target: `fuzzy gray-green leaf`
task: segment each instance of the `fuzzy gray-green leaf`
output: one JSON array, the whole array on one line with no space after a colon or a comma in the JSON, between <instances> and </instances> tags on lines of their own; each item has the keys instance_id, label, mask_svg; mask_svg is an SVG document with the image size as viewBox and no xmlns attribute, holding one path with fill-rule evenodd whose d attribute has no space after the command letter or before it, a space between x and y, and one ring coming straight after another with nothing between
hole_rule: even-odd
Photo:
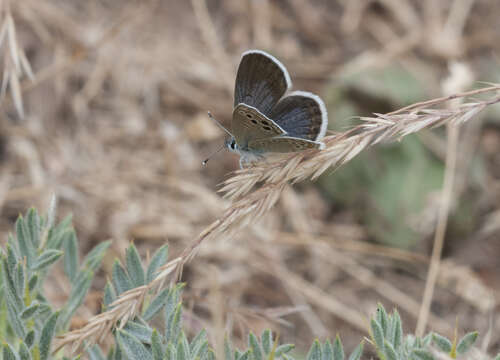
<instances>
[{"instance_id":1,"label":"fuzzy gray-green leaf","mask_svg":"<svg viewBox=\"0 0 500 360\"><path fill-rule=\"evenodd\" d=\"M199 352L199 348L203 345L203 343L207 341L206 330L202 329L192 340L190 344L190 351L192 355L192 356L196 356L194 354L198 352Z\"/></svg>"},{"instance_id":2,"label":"fuzzy gray-green leaf","mask_svg":"<svg viewBox=\"0 0 500 360\"><path fill-rule=\"evenodd\" d=\"M244 352L245 353L240 354L236 360L248 360L250 359L252 354L251 350L248 350Z\"/></svg>"},{"instance_id":3,"label":"fuzzy gray-green leaf","mask_svg":"<svg viewBox=\"0 0 500 360\"><path fill-rule=\"evenodd\" d=\"M384 338L388 331L389 319L386 311L382 304L378 304L378 306L376 312L376 319L382 329Z\"/></svg>"},{"instance_id":4,"label":"fuzzy gray-green leaf","mask_svg":"<svg viewBox=\"0 0 500 360\"><path fill-rule=\"evenodd\" d=\"M360 359L363 352L364 342L361 342L354 350L350 355L348 360L358 360Z\"/></svg>"},{"instance_id":5,"label":"fuzzy gray-green leaf","mask_svg":"<svg viewBox=\"0 0 500 360\"><path fill-rule=\"evenodd\" d=\"M145 275L140 256L134 244L131 244L126 250L126 266L127 272L129 276L132 281L133 287L138 287L144 285L145 281Z\"/></svg>"},{"instance_id":6,"label":"fuzzy gray-green leaf","mask_svg":"<svg viewBox=\"0 0 500 360\"><path fill-rule=\"evenodd\" d=\"M35 260L31 268L31 269L35 271L38 270L42 270L46 268L52 264L60 258L63 254L63 252L59 250L53 249L47 249Z\"/></svg>"},{"instance_id":7,"label":"fuzzy gray-green leaf","mask_svg":"<svg viewBox=\"0 0 500 360\"><path fill-rule=\"evenodd\" d=\"M20 215L17 220L15 225L16 229L16 234L17 242L19 249L21 253L21 256L26 258L26 264L30 269L35 257L36 250L33 244L28 230L24 220L22 216Z\"/></svg>"},{"instance_id":8,"label":"fuzzy gray-green leaf","mask_svg":"<svg viewBox=\"0 0 500 360\"><path fill-rule=\"evenodd\" d=\"M126 331L122 330L117 330L117 340L121 350L126 356L128 359L133 360L137 359L146 360L153 360L153 356L151 354L141 342L134 336Z\"/></svg>"},{"instance_id":9,"label":"fuzzy gray-green leaf","mask_svg":"<svg viewBox=\"0 0 500 360\"><path fill-rule=\"evenodd\" d=\"M34 208L31 208L28 212L26 218L26 220L31 239L33 244L35 248L38 248L40 239L40 220L39 216Z\"/></svg>"},{"instance_id":10,"label":"fuzzy gray-green leaf","mask_svg":"<svg viewBox=\"0 0 500 360\"><path fill-rule=\"evenodd\" d=\"M34 330L30 330L26 335L24 339L24 341L29 348L31 348L33 344L35 339L35 335L36 335Z\"/></svg>"},{"instance_id":11,"label":"fuzzy gray-green leaf","mask_svg":"<svg viewBox=\"0 0 500 360\"><path fill-rule=\"evenodd\" d=\"M337 335L333 346L333 356L334 360L344 360L345 356L345 354L343 348L342 343L340 339L339 335Z\"/></svg>"},{"instance_id":12,"label":"fuzzy gray-green leaf","mask_svg":"<svg viewBox=\"0 0 500 360\"><path fill-rule=\"evenodd\" d=\"M432 333L432 339L434 343L439 349L447 354L451 352L452 348L452 344L447 338L436 333Z\"/></svg>"},{"instance_id":13,"label":"fuzzy gray-green leaf","mask_svg":"<svg viewBox=\"0 0 500 360\"><path fill-rule=\"evenodd\" d=\"M37 274L33 274L33 276L29 279L28 286L29 290L32 291L33 291L38 283L38 276Z\"/></svg>"},{"instance_id":14,"label":"fuzzy gray-green leaf","mask_svg":"<svg viewBox=\"0 0 500 360\"><path fill-rule=\"evenodd\" d=\"M383 352L384 350L384 338L383 331L381 326L378 322L373 319L372 319L370 323L371 327L372 336L376 346L379 351Z\"/></svg>"},{"instance_id":15,"label":"fuzzy gray-green leaf","mask_svg":"<svg viewBox=\"0 0 500 360\"><path fill-rule=\"evenodd\" d=\"M498 353L494 359L495 360L500 360L500 353Z\"/></svg>"},{"instance_id":16,"label":"fuzzy gray-green leaf","mask_svg":"<svg viewBox=\"0 0 500 360\"><path fill-rule=\"evenodd\" d=\"M224 338L224 360L233 360L233 353L232 346L230 340L227 335Z\"/></svg>"},{"instance_id":17,"label":"fuzzy gray-green leaf","mask_svg":"<svg viewBox=\"0 0 500 360\"><path fill-rule=\"evenodd\" d=\"M102 352L99 346L95 345L93 345L87 349L87 352L90 360L105 360L104 354Z\"/></svg>"},{"instance_id":18,"label":"fuzzy gray-green leaf","mask_svg":"<svg viewBox=\"0 0 500 360\"><path fill-rule=\"evenodd\" d=\"M174 313L173 311L170 317L169 322L167 325L167 330L165 336L167 340L168 341L172 341L170 342L176 343L179 335L180 333L182 322L182 304L183 303L179 302L176 307Z\"/></svg>"},{"instance_id":19,"label":"fuzzy gray-green leaf","mask_svg":"<svg viewBox=\"0 0 500 360\"><path fill-rule=\"evenodd\" d=\"M104 293L103 302L106 307L110 305L115 300L117 296L113 286L108 280L107 282L104 291Z\"/></svg>"},{"instance_id":20,"label":"fuzzy gray-green leaf","mask_svg":"<svg viewBox=\"0 0 500 360\"><path fill-rule=\"evenodd\" d=\"M17 360L14 352L8 343L4 343L2 347L2 359L5 360Z\"/></svg>"},{"instance_id":21,"label":"fuzzy gray-green leaf","mask_svg":"<svg viewBox=\"0 0 500 360\"><path fill-rule=\"evenodd\" d=\"M177 352L178 360L189 360L191 356L190 357L190 352L189 343L185 334L184 331L181 331L179 337Z\"/></svg>"},{"instance_id":22,"label":"fuzzy gray-green leaf","mask_svg":"<svg viewBox=\"0 0 500 360\"><path fill-rule=\"evenodd\" d=\"M168 257L168 245L164 245L158 249L153 256L151 260L147 270L146 281L148 284L156 277L156 273L159 268L166 263L166 261Z\"/></svg>"},{"instance_id":23,"label":"fuzzy gray-green leaf","mask_svg":"<svg viewBox=\"0 0 500 360\"><path fill-rule=\"evenodd\" d=\"M143 343L145 343L150 344L153 331L154 330L147 326L140 324L135 321L128 321L124 327L124 330L128 333L135 337Z\"/></svg>"},{"instance_id":24,"label":"fuzzy gray-green leaf","mask_svg":"<svg viewBox=\"0 0 500 360\"><path fill-rule=\"evenodd\" d=\"M295 348L295 345L293 344L285 344L281 345L276 348L275 357L276 358L278 358L284 354L286 354L291 351Z\"/></svg>"},{"instance_id":25,"label":"fuzzy gray-green leaf","mask_svg":"<svg viewBox=\"0 0 500 360\"><path fill-rule=\"evenodd\" d=\"M63 263L64 261L64 270L69 279L73 280L78 270L79 266L79 262L78 247L76 234L73 230L70 236L67 237L62 245L63 246L64 254Z\"/></svg>"},{"instance_id":26,"label":"fuzzy gray-green leaf","mask_svg":"<svg viewBox=\"0 0 500 360\"><path fill-rule=\"evenodd\" d=\"M248 339L248 345L252 352L254 360L263 360L263 356L261 347L260 346L258 338L251 332L250 333Z\"/></svg>"},{"instance_id":27,"label":"fuzzy gray-green leaf","mask_svg":"<svg viewBox=\"0 0 500 360\"><path fill-rule=\"evenodd\" d=\"M313 343L307 355L306 360L322 360L322 356L321 345L319 341L319 340L316 339Z\"/></svg>"},{"instance_id":28,"label":"fuzzy gray-green leaf","mask_svg":"<svg viewBox=\"0 0 500 360\"><path fill-rule=\"evenodd\" d=\"M165 357L166 360L176 360L177 358L176 348L174 346L172 342L169 342L169 343L166 350Z\"/></svg>"},{"instance_id":29,"label":"fuzzy gray-green leaf","mask_svg":"<svg viewBox=\"0 0 500 360\"><path fill-rule=\"evenodd\" d=\"M165 289L161 292L153 299L144 312L143 317L145 320L149 320L153 318L164 306L167 302L169 293L169 288Z\"/></svg>"},{"instance_id":30,"label":"fuzzy gray-green leaf","mask_svg":"<svg viewBox=\"0 0 500 360\"><path fill-rule=\"evenodd\" d=\"M266 329L262 332L261 337L261 342L263 350L265 355L269 355L271 352L273 345L273 340L271 331L268 329Z\"/></svg>"},{"instance_id":31,"label":"fuzzy gray-green leaf","mask_svg":"<svg viewBox=\"0 0 500 360\"><path fill-rule=\"evenodd\" d=\"M19 352L18 350L19 359L22 360L31 360L31 354L28 347L27 346L24 342L21 342L19 346Z\"/></svg>"},{"instance_id":32,"label":"fuzzy gray-green leaf","mask_svg":"<svg viewBox=\"0 0 500 360\"><path fill-rule=\"evenodd\" d=\"M414 349L411 354L411 358L417 360L434 360L434 358L432 354L427 350L421 349Z\"/></svg>"},{"instance_id":33,"label":"fuzzy gray-green leaf","mask_svg":"<svg viewBox=\"0 0 500 360\"><path fill-rule=\"evenodd\" d=\"M384 344L384 351L387 358L387 360L398 360L396 352L393 346L387 341L385 341Z\"/></svg>"},{"instance_id":34,"label":"fuzzy gray-green leaf","mask_svg":"<svg viewBox=\"0 0 500 360\"><path fill-rule=\"evenodd\" d=\"M39 342L40 356L40 360L45 360L49 358L50 352L50 347L54 334L57 321L60 312L56 312L51 315L47 321L46 321L41 334Z\"/></svg>"},{"instance_id":35,"label":"fuzzy gray-green leaf","mask_svg":"<svg viewBox=\"0 0 500 360\"><path fill-rule=\"evenodd\" d=\"M153 360L163 360L163 345L162 345L160 336L156 330L157 329L154 329L151 338L151 348L152 352Z\"/></svg>"},{"instance_id":36,"label":"fuzzy gray-green leaf","mask_svg":"<svg viewBox=\"0 0 500 360\"><path fill-rule=\"evenodd\" d=\"M26 320L30 318L36 313L39 308L40 304L36 303L35 303L30 306L24 309L20 315L21 317L21 319Z\"/></svg>"},{"instance_id":37,"label":"fuzzy gray-green leaf","mask_svg":"<svg viewBox=\"0 0 500 360\"><path fill-rule=\"evenodd\" d=\"M465 353L470 349L477 339L478 335L478 331L473 331L475 332L470 332L465 335L458 343L457 348L457 352L460 356L461 355Z\"/></svg>"},{"instance_id":38,"label":"fuzzy gray-green leaf","mask_svg":"<svg viewBox=\"0 0 500 360\"><path fill-rule=\"evenodd\" d=\"M133 287L132 282L128 275L120 264L118 260L116 260L113 265L112 270L112 280L114 287L117 292L117 296L129 290Z\"/></svg>"},{"instance_id":39,"label":"fuzzy gray-green leaf","mask_svg":"<svg viewBox=\"0 0 500 360\"><path fill-rule=\"evenodd\" d=\"M325 360L334 360L334 351L331 343L328 339L323 346L322 351L322 359Z\"/></svg>"},{"instance_id":40,"label":"fuzzy gray-green leaf","mask_svg":"<svg viewBox=\"0 0 500 360\"><path fill-rule=\"evenodd\" d=\"M393 323L392 321L393 326L392 343L395 349L398 350L401 345L403 340L403 336L402 323L400 316L397 310L394 310L392 317Z\"/></svg>"},{"instance_id":41,"label":"fuzzy gray-green leaf","mask_svg":"<svg viewBox=\"0 0 500 360\"><path fill-rule=\"evenodd\" d=\"M79 307L83 302L88 291L91 285L93 274L91 271L85 271L78 274L76 281L72 286L69 298L63 310L61 317L61 322L62 326L66 326L66 325L71 318L74 313Z\"/></svg>"},{"instance_id":42,"label":"fuzzy gray-green leaf","mask_svg":"<svg viewBox=\"0 0 500 360\"><path fill-rule=\"evenodd\" d=\"M95 272L99 267L104 256L106 251L112 242L106 241L95 246L88 254L84 259L82 263L82 268L89 269Z\"/></svg>"}]
</instances>

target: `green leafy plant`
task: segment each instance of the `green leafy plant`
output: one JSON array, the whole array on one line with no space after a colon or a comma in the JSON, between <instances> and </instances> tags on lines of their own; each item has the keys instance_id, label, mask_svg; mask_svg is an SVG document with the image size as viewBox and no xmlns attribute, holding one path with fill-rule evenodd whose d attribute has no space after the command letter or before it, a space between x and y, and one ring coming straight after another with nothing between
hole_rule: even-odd
<instances>
[{"instance_id":1,"label":"green leafy plant","mask_svg":"<svg viewBox=\"0 0 500 360\"><path fill-rule=\"evenodd\" d=\"M98 244L80 263L78 251L78 241L69 216L55 226L55 206L51 206L48 216L42 217L33 208L24 216L20 216L15 225L15 235L9 235L5 247L0 249L0 334L1 346L0 359L68 359L59 352L54 352L53 343L56 335L64 334L73 315L85 298L95 272L99 266L109 243ZM177 283L163 289L151 290L141 303L141 310L122 313L111 333L114 339L114 344L105 356L98 344L86 343L84 349L90 359L193 360L211 360L216 358L216 352L211 348L205 329L190 338L183 324L181 292L185 284ZM432 332L421 338L404 334L401 319L397 311L389 315L380 304L370 323L371 341L379 360L434 360L438 351L455 359L470 350L477 338L477 332L468 333L458 341L451 341L440 335ZM110 312L119 307L120 299L135 289L142 288L154 281L159 270L167 263L168 253L167 246L160 247L153 256L148 265L144 265L135 246L131 244L126 251L124 265L115 260L112 270L112 276L105 286L103 300L103 312ZM243 350L233 347L229 338L225 338L224 349L219 353L227 360L263 360L284 359L288 360L304 358L295 352L293 344L280 344L270 330L264 330L260 336L249 333L247 345ZM71 289L66 302L58 309L47 300L43 292L43 284L53 264L61 260L65 275ZM339 336L332 342L315 340L305 357L308 360L345 360L346 356ZM359 360L363 352L364 344L362 341L346 359ZM80 358L79 353L71 359ZM499 354L494 360L500 360Z\"/></svg>"}]
</instances>

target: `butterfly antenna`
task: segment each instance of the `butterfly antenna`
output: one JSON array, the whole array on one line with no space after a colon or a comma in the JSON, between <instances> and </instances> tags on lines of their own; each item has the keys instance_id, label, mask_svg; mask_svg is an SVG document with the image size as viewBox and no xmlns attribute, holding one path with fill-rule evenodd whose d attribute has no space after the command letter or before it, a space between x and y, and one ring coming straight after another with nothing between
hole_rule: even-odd
<instances>
[{"instance_id":1,"label":"butterfly antenna","mask_svg":"<svg viewBox=\"0 0 500 360\"><path fill-rule=\"evenodd\" d=\"M219 148L206 159L202 162L202 165L206 165L209 160L215 155L223 149L224 149L225 145L224 144Z\"/></svg>"},{"instance_id":2,"label":"butterfly antenna","mask_svg":"<svg viewBox=\"0 0 500 360\"><path fill-rule=\"evenodd\" d=\"M228 135L233 136L231 132L224 127L219 121L214 118L210 112L209 110L208 113L208 117L215 122L216 125L220 127L223 131L227 133Z\"/></svg>"}]
</instances>

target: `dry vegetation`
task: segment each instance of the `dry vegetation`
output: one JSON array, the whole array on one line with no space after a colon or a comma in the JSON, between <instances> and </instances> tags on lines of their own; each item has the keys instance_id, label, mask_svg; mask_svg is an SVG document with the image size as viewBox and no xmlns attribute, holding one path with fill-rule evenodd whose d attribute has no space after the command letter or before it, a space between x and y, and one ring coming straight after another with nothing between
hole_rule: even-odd
<instances>
[{"instance_id":1,"label":"dry vegetation","mask_svg":"<svg viewBox=\"0 0 500 360\"><path fill-rule=\"evenodd\" d=\"M500 215L500 113L499 108L500 56L500 3L492 0L270 1L266 0L116 1L2 0L0 12L0 56L3 68L0 128L0 228L3 240L17 215L32 205L45 208L52 193L59 197L60 214L73 213L83 252L99 241L113 239L113 254L109 254L91 297L72 328L87 330L73 333L66 341L78 341L97 328L97 320L86 321L99 310L101 290L116 255L121 257L131 239L145 255L167 241L175 265L183 264L182 280L186 281L186 322L194 330L207 327L214 343L221 343L225 329L237 336L272 326L283 340L307 346L315 336L324 337L341 333L346 347L350 350L367 330L367 317L379 302L399 309L408 328L426 326L451 337L457 316L459 333L476 329L482 334L484 350L494 353L500 348L500 319L497 302L500 297ZM340 122L340 131L327 136L325 151L287 155L229 175L237 166L237 158L225 152L203 168L200 161L223 141L223 135L206 117L207 109L227 123L230 118L234 77L240 53L249 48L268 49L288 66L296 89L311 90L325 97L332 126ZM426 224L416 230L418 239L409 250L386 246L354 209L328 196L328 183L358 154L421 130L447 123L447 131L423 132L418 139L444 169L441 188L423 195L427 201L414 219L402 217L397 222ZM369 87L349 94L360 104L357 115L377 113L390 103L385 115L362 116L353 128L342 123L333 95L347 75L386 67L394 63L421 81L424 95L414 107L389 100ZM103 332L119 317L134 313L134 306L122 299L126 305L98 318ZM52 282L54 299L68 295L64 282L57 278ZM472 220L455 217L463 203L470 204ZM305 181L323 174L321 185ZM141 292L136 290L128 299L141 300ZM480 81L494 83L471 91ZM172 278L174 266L169 266L163 274ZM227 199L219 197L220 183Z\"/></svg>"}]
</instances>

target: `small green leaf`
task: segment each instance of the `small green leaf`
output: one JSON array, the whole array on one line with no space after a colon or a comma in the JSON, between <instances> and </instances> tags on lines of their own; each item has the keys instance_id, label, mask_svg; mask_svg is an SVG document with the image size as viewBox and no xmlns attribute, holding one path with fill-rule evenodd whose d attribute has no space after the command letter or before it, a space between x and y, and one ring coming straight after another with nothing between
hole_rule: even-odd
<instances>
[{"instance_id":1,"label":"small green leaf","mask_svg":"<svg viewBox=\"0 0 500 360\"><path fill-rule=\"evenodd\" d=\"M108 306L113 302L114 302L117 296L113 286L108 280L107 282L104 291L104 293L103 302L106 307Z\"/></svg>"},{"instance_id":2,"label":"small green leaf","mask_svg":"<svg viewBox=\"0 0 500 360\"><path fill-rule=\"evenodd\" d=\"M177 359L177 354L176 349L171 341L169 343L166 350L166 354L165 358L168 360L173 360Z\"/></svg>"},{"instance_id":3,"label":"small green leaf","mask_svg":"<svg viewBox=\"0 0 500 360\"><path fill-rule=\"evenodd\" d=\"M322 358L321 344L320 344L319 340L316 339L313 343L307 355L306 360L321 360Z\"/></svg>"},{"instance_id":4,"label":"small green leaf","mask_svg":"<svg viewBox=\"0 0 500 360\"><path fill-rule=\"evenodd\" d=\"M78 270L79 264L78 246L76 234L73 230L70 236L67 237L62 245L64 253L64 259L63 257L64 266L64 270L69 279L73 280Z\"/></svg>"},{"instance_id":5,"label":"small green leaf","mask_svg":"<svg viewBox=\"0 0 500 360\"><path fill-rule=\"evenodd\" d=\"M144 312L143 316L144 320L149 320L153 318L164 306L167 302L169 293L169 289L165 289L157 295L149 305Z\"/></svg>"},{"instance_id":6,"label":"small green leaf","mask_svg":"<svg viewBox=\"0 0 500 360\"><path fill-rule=\"evenodd\" d=\"M35 260L31 268L33 271L45 269L59 259L63 254L63 252L59 250L51 249L47 249Z\"/></svg>"},{"instance_id":7,"label":"small green leaf","mask_svg":"<svg viewBox=\"0 0 500 360\"><path fill-rule=\"evenodd\" d=\"M470 332L463 337L459 342L457 346L457 352L460 356L461 355L465 353L470 349L477 339L478 335L478 331L473 331L475 332Z\"/></svg>"},{"instance_id":8,"label":"small green leaf","mask_svg":"<svg viewBox=\"0 0 500 360\"><path fill-rule=\"evenodd\" d=\"M174 312L172 312L169 322L167 325L167 330L165 336L166 340L171 342L176 343L179 335L180 333L182 322L182 304L183 303L179 302Z\"/></svg>"},{"instance_id":9,"label":"small green leaf","mask_svg":"<svg viewBox=\"0 0 500 360\"><path fill-rule=\"evenodd\" d=\"M394 310L394 312L392 316L392 330L391 328L392 337L391 342L394 348L394 349L398 350L402 343L403 339L402 322L399 314L397 310Z\"/></svg>"},{"instance_id":10,"label":"small green leaf","mask_svg":"<svg viewBox=\"0 0 500 360\"><path fill-rule=\"evenodd\" d=\"M120 264L118 260L116 260L113 265L112 270L112 281L115 289L118 295L129 290L133 287L131 280L123 268Z\"/></svg>"},{"instance_id":11,"label":"small green leaf","mask_svg":"<svg viewBox=\"0 0 500 360\"><path fill-rule=\"evenodd\" d=\"M40 240L40 232L41 228L40 223L40 219L35 209L31 208L28 212L27 215L26 220L30 235L30 237L35 248L38 248Z\"/></svg>"},{"instance_id":12,"label":"small green leaf","mask_svg":"<svg viewBox=\"0 0 500 360\"><path fill-rule=\"evenodd\" d=\"M24 342L21 342L19 346L19 350L18 353L20 360L31 360L31 356L30 352L28 348Z\"/></svg>"},{"instance_id":13,"label":"small green leaf","mask_svg":"<svg viewBox=\"0 0 500 360\"><path fill-rule=\"evenodd\" d=\"M372 338L376 346L377 350L378 350L383 353L384 351L384 339L383 330L379 323L373 319L372 319L370 323L371 327L371 332Z\"/></svg>"},{"instance_id":14,"label":"small green leaf","mask_svg":"<svg viewBox=\"0 0 500 360\"><path fill-rule=\"evenodd\" d=\"M38 346L40 350L40 360L45 360L49 358L50 352L50 347L52 339L54 335L56 325L59 314L59 312L56 312L50 316L50 317L45 323L44 327L43 327Z\"/></svg>"},{"instance_id":15,"label":"small green leaf","mask_svg":"<svg viewBox=\"0 0 500 360\"><path fill-rule=\"evenodd\" d=\"M434 358L432 354L427 350L421 349L414 349L411 354L413 359L418 360L434 360Z\"/></svg>"},{"instance_id":16,"label":"small green leaf","mask_svg":"<svg viewBox=\"0 0 500 360\"><path fill-rule=\"evenodd\" d=\"M31 348L34 342L35 338L35 332L34 330L30 330L27 334L24 339L24 341L29 348Z\"/></svg>"},{"instance_id":17,"label":"small green leaf","mask_svg":"<svg viewBox=\"0 0 500 360\"><path fill-rule=\"evenodd\" d=\"M181 331L179 337L179 339L177 349L177 359L180 360L189 360L190 356L189 343L183 331Z\"/></svg>"},{"instance_id":18,"label":"small green leaf","mask_svg":"<svg viewBox=\"0 0 500 360\"><path fill-rule=\"evenodd\" d=\"M31 268L32 263L35 257L36 251L29 234L29 231L22 216L20 215L17 220L15 225L16 229L16 233L17 243L22 257L26 259L26 263L29 268Z\"/></svg>"},{"instance_id":19,"label":"small green leaf","mask_svg":"<svg viewBox=\"0 0 500 360\"><path fill-rule=\"evenodd\" d=\"M342 344L339 336L337 335L333 346L333 350L334 360L344 360L345 356Z\"/></svg>"},{"instance_id":20,"label":"small green leaf","mask_svg":"<svg viewBox=\"0 0 500 360\"><path fill-rule=\"evenodd\" d=\"M60 322L63 327L65 327L75 312L83 302L87 293L90 288L92 280L94 274L90 270L86 270L79 273L76 277L72 286L70 294L66 304L63 309Z\"/></svg>"},{"instance_id":21,"label":"small green leaf","mask_svg":"<svg viewBox=\"0 0 500 360\"><path fill-rule=\"evenodd\" d=\"M2 359L5 360L17 360L14 352L8 343L4 343L2 347Z\"/></svg>"},{"instance_id":22,"label":"small green leaf","mask_svg":"<svg viewBox=\"0 0 500 360\"><path fill-rule=\"evenodd\" d=\"M334 355L334 351L330 341L328 340L327 340L324 345L322 349L322 359L325 360L333 360L335 359Z\"/></svg>"},{"instance_id":23,"label":"small green leaf","mask_svg":"<svg viewBox=\"0 0 500 360\"><path fill-rule=\"evenodd\" d=\"M102 352L99 346L95 345L93 345L87 349L87 352L89 356L90 360L105 360L104 354Z\"/></svg>"},{"instance_id":24,"label":"small green leaf","mask_svg":"<svg viewBox=\"0 0 500 360\"><path fill-rule=\"evenodd\" d=\"M295 348L295 345L293 344L285 344L281 345L276 348L275 357L276 358L278 358L284 354L286 354L291 351Z\"/></svg>"},{"instance_id":25,"label":"small green leaf","mask_svg":"<svg viewBox=\"0 0 500 360\"><path fill-rule=\"evenodd\" d=\"M38 282L38 275L36 273L29 279L28 286L29 290L32 291L34 290Z\"/></svg>"},{"instance_id":26,"label":"small green leaf","mask_svg":"<svg viewBox=\"0 0 500 360\"><path fill-rule=\"evenodd\" d=\"M250 332L248 340L248 344L250 349L252 350L254 360L263 360L263 357L262 350L259 344L258 338L251 332Z\"/></svg>"},{"instance_id":27,"label":"small green leaf","mask_svg":"<svg viewBox=\"0 0 500 360\"><path fill-rule=\"evenodd\" d=\"M194 356L196 355L193 355L199 352L199 348L203 345L203 343L207 341L206 331L203 328L192 340L190 346L190 351L193 357Z\"/></svg>"},{"instance_id":28,"label":"small green leaf","mask_svg":"<svg viewBox=\"0 0 500 360\"><path fill-rule=\"evenodd\" d=\"M132 244L126 249L126 266L127 272L129 276L132 281L133 287L138 287L144 285L145 281L145 276L144 271L140 257L136 247Z\"/></svg>"},{"instance_id":29,"label":"small green leaf","mask_svg":"<svg viewBox=\"0 0 500 360\"><path fill-rule=\"evenodd\" d=\"M140 324L135 321L128 321L124 327L124 330L129 334L135 337L143 343L150 344L153 331L149 326L147 326Z\"/></svg>"},{"instance_id":30,"label":"small green leaf","mask_svg":"<svg viewBox=\"0 0 500 360\"><path fill-rule=\"evenodd\" d=\"M384 342L384 347L385 353L387 357L387 360L397 360L397 355L395 350L392 345L387 341Z\"/></svg>"},{"instance_id":31,"label":"small green leaf","mask_svg":"<svg viewBox=\"0 0 500 360\"><path fill-rule=\"evenodd\" d=\"M166 263L166 261L168 257L168 245L163 245L163 246L159 248L153 256L147 270L146 282L149 284L156 277L156 273L159 268Z\"/></svg>"},{"instance_id":32,"label":"small green leaf","mask_svg":"<svg viewBox=\"0 0 500 360\"><path fill-rule=\"evenodd\" d=\"M354 350L349 357L349 359L347 360L358 360L360 359L363 352L364 342L361 342Z\"/></svg>"},{"instance_id":33,"label":"small green leaf","mask_svg":"<svg viewBox=\"0 0 500 360\"><path fill-rule=\"evenodd\" d=\"M433 335L433 332L429 332L423 339L422 337L422 343L423 347L427 347L431 344Z\"/></svg>"},{"instance_id":34,"label":"small green leaf","mask_svg":"<svg viewBox=\"0 0 500 360\"><path fill-rule=\"evenodd\" d=\"M111 243L111 241L105 241L95 246L88 254L84 259L82 264L82 268L91 270L95 272L99 267L104 256L107 250Z\"/></svg>"},{"instance_id":35,"label":"small green leaf","mask_svg":"<svg viewBox=\"0 0 500 360\"><path fill-rule=\"evenodd\" d=\"M224 339L224 359L227 360L233 360L233 352L231 343L227 335L226 335Z\"/></svg>"},{"instance_id":36,"label":"small green leaf","mask_svg":"<svg viewBox=\"0 0 500 360\"><path fill-rule=\"evenodd\" d=\"M36 313L39 308L40 304L36 303L33 304L22 311L21 315L21 319L25 320L30 318Z\"/></svg>"},{"instance_id":37,"label":"small green leaf","mask_svg":"<svg viewBox=\"0 0 500 360\"><path fill-rule=\"evenodd\" d=\"M382 304L379 303L377 308L376 315L376 320L382 329L384 337L387 334L389 321L387 313L385 309Z\"/></svg>"},{"instance_id":38,"label":"small green leaf","mask_svg":"<svg viewBox=\"0 0 500 360\"><path fill-rule=\"evenodd\" d=\"M151 340L151 345L153 360L163 360L163 347L161 341L160 335L158 333L155 328L152 333Z\"/></svg>"},{"instance_id":39,"label":"small green leaf","mask_svg":"<svg viewBox=\"0 0 500 360\"><path fill-rule=\"evenodd\" d=\"M261 337L261 341L263 350L265 355L269 355L271 352L273 345L273 340L271 331L268 329L266 329L262 332Z\"/></svg>"},{"instance_id":40,"label":"small green leaf","mask_svg":"<svg viewBox=\"0 0 500 360\"><path fill-rule=\"evenodd\" d=\"M215 352L211 349L209 349L207 353L207 356L205 360L216 360Z\"/></svg>"},{"instance_id":41,"label":"small green leaf","mask_svg":"<svg viewBox=\"0 0 500 360\"><path fill-rule=\"evenodd\" d=\"M247 350L247 351L243 353L238 356L237 360L250 360L252 352L250 351L252 350Z\"/></svg>"},{"instance_id":42,"label":"small green leaf","mask_svg":"<svg viewBox=\"0 0 500 360\"><path fill-rule=\"evenodd\" d=\"M452 348L452 343L446 338L436 333L432 333L432 339L435 345L442 351L448 354L451 352Z\"/></svg>"},{"instance_id":43,"label":"small green leaf","mask_svg":"<svg viewBox=\"0 0 500 360\"><path fill-rule=\"evenodd\" d=\"M151 354L141 342L134 336L126 331L122 330L117 330L117 341L121 349L128 359L154 360Z\"/></svg>"}]
</instances>

